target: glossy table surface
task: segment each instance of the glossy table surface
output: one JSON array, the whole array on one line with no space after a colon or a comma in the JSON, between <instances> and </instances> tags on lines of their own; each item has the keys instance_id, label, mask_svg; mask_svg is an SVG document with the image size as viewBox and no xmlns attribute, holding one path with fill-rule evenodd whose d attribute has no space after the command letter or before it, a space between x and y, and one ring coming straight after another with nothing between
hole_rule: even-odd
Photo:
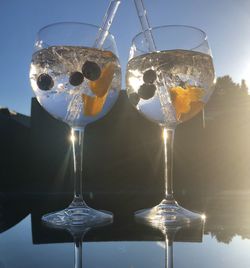
<instances>
[{"instance_id":1,"label":"glossy table surface","mask_svg":"<svg viewBox=\"0 0 250 268\"><path fill-rule=\"evenodd\" d=\"M199 208L206 213L207 218L204 224L169 231L167 236L157 229L144 225L135 222L132 212L115 216L113 224L94 229L82 230L77 233L73 233L66 230L57 230L46 227L40 222L41 214L65 206L68 201L59 201L52 198L48 203L52 205L44 207L46 202L41 201L39 197L9 194L1 194L0 217L0 268L59 267L86 267L124 267L128 268L143 267L169 267L181 268L188 267L201 267L205 268L210 267L216 268L228 267L250 268L250 192L229 191L221 193L215 196L207 196L199 203L206 204ZM192 205L186 204L191 209Z\"/></svg>"}]
</instances>

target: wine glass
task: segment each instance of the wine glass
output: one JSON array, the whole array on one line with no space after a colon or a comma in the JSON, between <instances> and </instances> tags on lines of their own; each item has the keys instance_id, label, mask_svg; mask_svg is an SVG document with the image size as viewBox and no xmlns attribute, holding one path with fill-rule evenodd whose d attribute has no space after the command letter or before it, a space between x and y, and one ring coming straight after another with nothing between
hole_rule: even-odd
<instances>
[{"instance_id":1,"label":"wine glass","mask_svg":"<svg viewBox=\"0 0 250 268\"><path fill-rule=\"evenodd\" d=\"M38 33L30 69L30 79L31 85L38 101L51 115L58 119L63 121L71 127L71 138L73 151L74 173L74 197L72 202L69 207L61 211L48 214L43 216L42 220L48 224L64 226L73 225L81 225L93 222L93 223L113 220L111 212L98 211L87 206L83 199L82 188L82 162L84 131L86 125L99 119L107 114L118 98L120 87L120 66L117 56L117 51L114 37L107 32L105 40L101 48L95 48L96 39L101 28L90 24L70 22L63 22L49 25L41 29Z\"/></svg>"},{"instance_id":2,"label":"wine glass","mask_svg":"<svg viewBox=\"0 0 250 268\"><path fill-rule=\"evenodd\" d=\"M72 236L74 245L74 268L82 268L83 266L83 262L82 258L83 254L83 250L82 249L84 236L91 230L95 230L99 228L103 228L103 227L108 225L112 223L108 222L103 221L105 222L85 222L85 223L81 225L77 225L61 226L62 225L53 226L53 230L62 230L66 231Z\"/></svg>"},{"instance_id":3,"label":"wine glass","mask_svg":"<svg viewBox=\"0 0 250 268\"><path fill-rule=\"evenodd\" d=\"M136 220L137 223L149 226L154 229L158 230L164 235L165 241L165 268L173 268L174 266L174 247L175 237L178 236L177 241L186 242L195 242L202 243L203 235L204 233L205 221L202 220L197 222L196 224L179 226L170 226L165 224L165 222L155 222L157 221L151 222L145 220L145 219L137 217Z\"/></svg>"},{"instance_id":4,"label":"wine glass","mask_svg":"<svg viewBox=\"0 0 250 268\"><path fill-rule=\"evenodd\" d=\"M170 226L175 226L188 224L201 219L205 216L190 211L182 207L175 201L173 191L173 148L175 128L180 123L188 120L200 112L203 108L212 93L215 75L211 53L208 43L206 34L201 30L194 27L182 25L169 25L149 29L147 33L143 32L138 34L133 38L126 73L126 81L127 93L130 101L137 109L141 113L150 120L155 122L161 126L163 131L163 137L165 164L165 198L156 207L141 210L135 213L136 217L143 218L151 222L158 221ZM151 35L156 46L156 50L152 51L149 40L146 36Z\"/></svg>"}]
</instances>

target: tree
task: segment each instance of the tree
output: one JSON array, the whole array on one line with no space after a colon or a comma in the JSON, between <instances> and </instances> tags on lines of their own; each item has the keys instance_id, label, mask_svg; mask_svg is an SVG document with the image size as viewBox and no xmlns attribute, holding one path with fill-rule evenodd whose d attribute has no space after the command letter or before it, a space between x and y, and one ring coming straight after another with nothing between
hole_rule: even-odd
<instances>
[{"instance_id":1,"label":"tree","mask_svg":"<svg viewBox=\"0 0 250 268\"><path fill-rule=\"evenodd\" d=\"M242 93L248 95L248 87L247 87L245 79L242 79L241 82L240 88Z\"/></svg>"},{"instance_id":2,"label":"tree","mask_svg":"<svg viewBox=\"0 0 250 268\"><path fill-rule=\"evenodd\" d=\"M241 89L239 88L241 87L237 84L233 82L232 78L228 75L222 77L218 77L215 86L215 94L223 95L227 93L237 93L237 90Z\"/></svg>"},{"instance_id":3,"label":"tree","mask_svg":"<svg viewBox=\"0 0 250 268\"><path fill-rule=\"evenodd\" d=\"M207 115L211 117L214 117L220 114L229 113L235 115L235 116L249 113L250 99L248 93L248 88L244 79L242 79L240 84L235 83L229 75L224 75L226 76L218 77L215 86L215 90L211 98L206 107Z\"/></svg>"}]
</instances>

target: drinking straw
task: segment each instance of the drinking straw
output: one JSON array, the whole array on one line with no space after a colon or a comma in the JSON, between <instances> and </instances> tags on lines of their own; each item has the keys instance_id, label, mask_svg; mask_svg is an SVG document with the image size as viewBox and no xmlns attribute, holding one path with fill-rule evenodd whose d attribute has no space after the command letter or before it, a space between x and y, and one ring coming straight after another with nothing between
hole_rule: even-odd
<instances>
[{"instance_id":1,"label":"drinking straw","mask_svg":"<svg viewBox=\"0 0 250 268\"><path fill-rule=\"evenodd\" d=\"M99 31L94 44L93 47L96 48L100 49L103 45L108 35L108 32L110 28L116 13L119 5L121 1L119 0L111 0L111 1L103 19L102 27L99 28ZM73 121L77 118L79 117L82 105L82 101L81 94L77 94L72 97L67 110L66 119L68 121Z\"/></svg>"},{"instance_id":2,"label":"drinking straw","mask_svg":"<svg viewBox=\"0 0 250 268\"><path fill-rule=\"evenodd\" d=\"M121 1L119 0L112 0L110 3L108 8L105 14L103 21L102 26L99 30L96 40L93 47L97 48L101 48L103 45L108 34L108 32L111 26L116 13L118 8Z\"/></svg>"},{"instance_id":3,"label":"drinking straw","mask_svg":"<svg viewBox=\"0 0 250 268\"><path fill-rule=\"evenodd\" d=\"M176 122L176 115L175 110L172 105L172 100L171 102L170 94L168 90L168 85L167 85L162 73L160 71L159 74L158 78L164 86L165 87L159 86L157 87L157 91L160 101L162 109L162 110L167 120L168 121L172 122ZM134 0L137 12L146 41L148 44L149 51L152 52L157 51L157 49L151 29L147 15L147 12L144 6L143 1L144 0Z\"/></svg>"},{"instance_id":4,"label":"drinking straw","mask_svg":"<svg viewBox=\"0 0 250 268\"><path fill-rule=\"evenodd\" d=\"M152 52L157 51L157 50L154 39L152 34L151 29L147 15L147 12L144 6L143 1L144 0L134 0L138 16L140 20L141 25L146 41L148 44L149 51ZM167 105L166 101L164 101L164 96L166 93L164 95L164 91L160 90L160 88L158 88L158 93L163 107L164 109L164 103ZM204 129L206 124L205 121L205 112L203 107L202 114L202 124ZM168 113L168 117L174 116L175 114L171 106L170 107L170 108L172 112ZM165 86L166 86L166 84L162 75L163 74L160 74L160 78ZM166 113L165 109L162 110Z\"/></svg>"},{"instance_id":5,"label":"drinking straw","mask_svg":"<svg viewBox=\"0 0 250 268\"><path fill-rule=\"evenodd\" d=\"M154 39L152 34L150 24L149 26L149 21L147 16L147 12L145 8L142 0L134 0L134 1L139 19L140 19L141 26L145 36L146 41L148 44L149 50L152 52L157 50L156 47Z\"/></svg>"}]
</instances>

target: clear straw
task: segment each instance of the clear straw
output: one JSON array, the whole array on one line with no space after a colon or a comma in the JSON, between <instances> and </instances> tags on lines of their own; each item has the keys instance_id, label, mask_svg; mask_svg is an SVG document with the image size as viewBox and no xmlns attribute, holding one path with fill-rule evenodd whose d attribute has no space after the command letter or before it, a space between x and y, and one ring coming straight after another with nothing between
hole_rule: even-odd
<instances>
[{"instance_id":1,"label":"clear straw","mask_svg":"<svg viewBox=\"0 0 250 268\"><path fill-rule=\"evenodd\" d=\"M102 27L100 27L94 44L93 47L98 49L102 48L103 45L108 35L108 32L110 28L116 13L119 5L121 1L119 0L112 0L109 5L104 17ZM78 118L79 118L82 105L82 99L81 94L75 94L72 98L69 104L66 115L65 117L67 121L72 122L73 122Z\"/></svg>"},{"instance_id":2,"label":"clear straw","mask_svg":"<svg viewBox=\"0 0 250 268\"><path fill-rule=\"evenodd\" d=\"M145 38L148 44L149 50L152 52L157 50L153 36L151 32L151 27L150 27L147 15L147 12L145 8L142 0L134 0L134 1L139 19L140 19L141 26L145 36Z\"/></svg>"},{"instance_id":3,"label":"clear straw","mask_svg":"<svg viewBox=\"0 0 250 268\"><path fill-rule=\"evenodd\" d=\"M158 79L163 86L158 85L157 88L157 94L158 94L162 109L164 115L167 122L174 124L177 122L175 110L172 104L171 98L169 93L168 86L164 78L164 76L160 71L158 74ZM148 45L149 52L153 52L157 51L157 49L151 29L147 15L147 12L144 6L143 1L144 0L134 0L137 12L146 41Z\"/></svg>"},{"instance_id":4,"label":"clear straw","mask_svg":"<svg viewBox=\"0 0 250 268\"><path fill-rule=\"evenodd\" d=\"M97 48L101 48L103 45L108 34L108 32L110 28L116 13L119 5L121 1L119 0L112 0L110 3L106 13L103 20L102 26L99 30L96 40L93 46L93 47Z\"/></svg>"}]
</instances>

